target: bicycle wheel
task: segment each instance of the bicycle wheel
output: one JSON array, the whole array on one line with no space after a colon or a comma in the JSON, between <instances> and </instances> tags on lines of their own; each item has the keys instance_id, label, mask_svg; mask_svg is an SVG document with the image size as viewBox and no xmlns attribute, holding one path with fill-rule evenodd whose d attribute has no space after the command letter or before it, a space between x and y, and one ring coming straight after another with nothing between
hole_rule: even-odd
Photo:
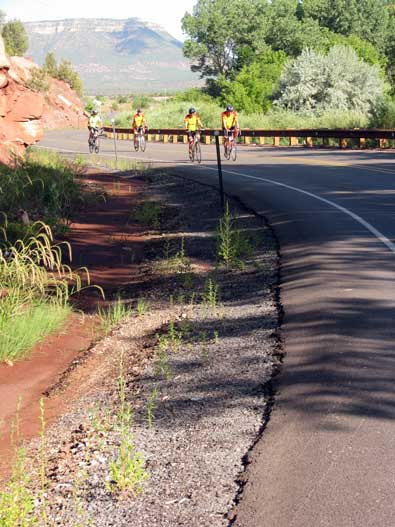
<instances>
[{"instance_id":1,"label":"bicycle wheel","mask_svg":"<svg viewBox=\"0 0 395 527\"><path fill-rule=\"evenodd\" d=\"M232 144L231 152L231 156L233 161L236 161L237 157L237 148L235 143Z\"/></svg>"},{"instance_id":2,"label":"bicycle wheel","mask_svg":"<svg viewBox=\"0 0 395 527\"><path fill-rule=\"evenodd\" d=\"M136 153L139 149L139 139L138 139L134 141L134 149Z\"/></svg>"},{"instance_id":3,"label":"bicycle wheel","mask_svg":"<svg viewBox=\"0 0 395 527\"><path fill-rule=\"evenodd\" d=\"M224 155L225 159L229 160L230 158L230 146L228 145L227 144L224 148Z\"/></svg>"},{"instance_id":4,"label":"bicycle wheel","mask_svg":"<svg viewBox=\"0 0 395 527\"><path fill-rule=\"evenodd\" d=\"M194 160L194 146L190 146L188 147L189 157L190 161L193 162Z\"/></svg>"},{"instance_id":5,"label":"bicycle wheel","mask_svg":"<svg viewBox=\"0 0 395 527\"><path fill-rule=\"evenodd\" d=\"M94 146L90 140L89 143L89 152L92 153L93 153L94 149Z\"/></svg>"},{"instance_id":6,"label":"bicycle wheel","mask_svg":"<svg viewBox=\"0 0 395 527\"><path fill-rule=\"evenodd\" d=\"M199 142L196 142L195 145L195 158L198 163L201 163L201 147Z\"/></svg>"},{"instance_id":7,"label":"bicycle wheel","mask_svg":"<svg viewBox=\"0 0 395 527\"><path fill-rule=\"evenodd\" d=\"M144 135L141 135L140 140L140 148L142 152L145 152L146 148L146 141Z\"/></svg>"}]
</instances>

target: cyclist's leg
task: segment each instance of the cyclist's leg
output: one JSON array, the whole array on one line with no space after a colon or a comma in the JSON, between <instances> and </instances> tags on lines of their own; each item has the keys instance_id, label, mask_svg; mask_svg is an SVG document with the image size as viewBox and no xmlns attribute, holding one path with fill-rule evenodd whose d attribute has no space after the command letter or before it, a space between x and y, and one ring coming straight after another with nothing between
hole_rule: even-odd
<instances>
[{"instance_id":1,"label":"cyclist's leg","mask_svg":"<svg viewBox=\"0 0 395 527\"><path fill-rule=\"evenodd\" d=\"M195 132L191 131L189 131L188 134L189 147L189 151L193 151L192 150L194 144L195 138Z\"/></svg>"},{"instance_id":2,"label":"cyclist's leg","mask_svg":"<svg viewBox=\"0 0 395 527\"><path fill-rule=\"evenodd\" d=\"M133 129L134 139L134 145L137 146L138 144L138 132L137 128L135 128Z\"/></svg>"},{"instance_id":3,"label":"cyclist's leg","mask_svg":"<svg viewBox=\"0 0 395 527\"><path fill-rule=\"evenodd\" d=\"M229 133L228 129L223 128L223 139L224 149L225 151L228 145L228 139Z\"/></svg>"}]
</instances>

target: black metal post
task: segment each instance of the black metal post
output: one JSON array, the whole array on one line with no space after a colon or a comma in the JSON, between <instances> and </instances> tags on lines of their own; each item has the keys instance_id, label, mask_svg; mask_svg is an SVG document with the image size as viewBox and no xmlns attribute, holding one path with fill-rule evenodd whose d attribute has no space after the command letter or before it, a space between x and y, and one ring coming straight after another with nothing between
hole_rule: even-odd
<instances>
[{"instance_id":1,"label":"black metal post","mask_svg":"<svg viewBox=\"0 0 395 527\"><path fill-rule=\"evenodd\" d=\"M113 133L114 145L115 155L116 165L116 169L117 167L117 140L115 128L115 121L113 118L112 121Z\"/></svg>"},{"instance_id":2,"label":"black metal post","mask_svg":"<svg viewBox=\"0 0 395 527\"><path fill-rule=\"evenodd\" d=\"M217 157L218 172L219 180L219 186L221 202L222 212L224 212L225 208L224 190L223 183L222 167L221 160L220 148L219 139L219 133L217 130L215 133L215 138Z\"/></svg>"}]
</instances>

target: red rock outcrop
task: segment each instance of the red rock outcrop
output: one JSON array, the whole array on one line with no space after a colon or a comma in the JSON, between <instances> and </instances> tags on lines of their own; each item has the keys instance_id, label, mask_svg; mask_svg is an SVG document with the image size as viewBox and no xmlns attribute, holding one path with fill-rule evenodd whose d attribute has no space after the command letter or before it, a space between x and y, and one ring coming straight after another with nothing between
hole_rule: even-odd
<instances>
[{"instance_id":1,"label":"red rock outcrop","mask_svg":"<svg viewBox=\"0 0 395 527\"><path fill-rule=\"evenodd\" d=\"M86 126L86 118L84 114L83 103L67 83L54 79L49 79L49 89L45 95L28 87L33 69L38 67L35 63L23 57L6 57L3 40L0 35L0 163L9 164L17 156L23 153L26 147L37 142L42 138L45 128L58 128Z\"/></svg>"},{"instance_id":2,"label":"red rock outcrop","mask_svg":"<svg viewBox=\"0 0 395 527\"><path fill-rule=\"evenodd\" d=\"M9 163L13 158L13 156L21 154L25 147L38 141L43 136L43 126L40 119L43 111L43 99L42 95L31 90L27 87L24 80L19 77L18 72L14 70L11 62L6 55L2 38L0 36L0 162Z\"/></svg>"}]
</instances>

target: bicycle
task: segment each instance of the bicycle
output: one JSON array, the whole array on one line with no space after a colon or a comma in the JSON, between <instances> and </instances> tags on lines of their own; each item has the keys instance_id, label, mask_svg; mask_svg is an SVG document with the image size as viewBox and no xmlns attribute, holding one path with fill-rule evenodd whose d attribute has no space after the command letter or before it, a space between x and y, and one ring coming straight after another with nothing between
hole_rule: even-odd
<instances>
[{"instance_id":1,"label":"bicycle","mask_svg":"<svg viewBox=\"0 0 395 527\"><path fill-rule=\"evenodd\" d=\"M203 130L201 129L194 135L193 139L192 144L188 145L189 151L189 158L191 162L197 161L197 163L201 164L201 155L200 136L200 132Z\"/></svg>"},{"instance_id":2,"label":"bicycle","mask_svg":"<svg viewBox=\"0 0 395 527\"><path fill-rule=\"evenodd\" d=\"M94 153L98 154L100 150L100 139L103 135L103 129L101 128L92 128L91 131L88 141L89 148L89 152L91 153L96 152Z\"/></svg>"},{"instance_id":3,"label":"bicycle","mask_svg":"<svg viewBox=\"0 0 395 527\"><path fill-rule=\"evenodd\" d=\"M224 148L224 155L225 159L230 160L236 161L237 157L237 146L235 140L235 131L233 130L229 130L228 135L228 141ZM240 135L240 129L239 131L238 135Z\"/></svg>"},{"instance_id":4,"label":"bicycle","mask_svg":"<svg viewBox=\"0 0 395 527\"><path fill-rule=\"evenodd\" d=\"M146 129L143 128L145 127L139 127L138 132L139 133L135 134L134 141L134 149L136 152L140 149L144 153L146 149L146 141L145 137Z\"/></svg>"}]
</instances>

